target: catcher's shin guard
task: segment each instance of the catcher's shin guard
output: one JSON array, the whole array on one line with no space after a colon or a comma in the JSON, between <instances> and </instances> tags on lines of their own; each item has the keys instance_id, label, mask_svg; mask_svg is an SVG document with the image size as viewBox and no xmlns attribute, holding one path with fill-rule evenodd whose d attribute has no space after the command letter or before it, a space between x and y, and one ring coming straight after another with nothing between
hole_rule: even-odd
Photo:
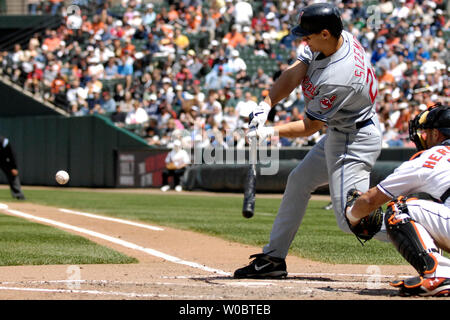
<instances>
[{"instance_id":1,"label":"catcher's shin guard","mask_svg":"<svg viewBox=\"0 0 450 320\"><path fill-rule=\"evenodd\" d=\"M429 236L425 229L410 218L406 202L406 198L401 197L389 203L385 215L385 223L388 236L400 254L417 270L420 275L428 274L432 273L436 270L438 263L436 259L431 252L437 251L433 244L427 245L425 244L422 236Z\"/></svg>"}]
</instances>

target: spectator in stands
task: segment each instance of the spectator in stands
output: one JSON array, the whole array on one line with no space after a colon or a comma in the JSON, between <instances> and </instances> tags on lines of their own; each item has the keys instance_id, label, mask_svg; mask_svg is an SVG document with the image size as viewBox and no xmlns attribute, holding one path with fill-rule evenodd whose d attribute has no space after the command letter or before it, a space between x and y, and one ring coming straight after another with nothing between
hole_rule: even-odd
<instances>
[{"instance_id":1,"label":"spectator in stands","mask_svg":"<svg viewBox=\"0 0 450 320\"><path fill-rule=\"evenodd\" d=\"M147 26L151 26L154 22L156 18L156 14L154 11L154 7L153 3L147 3L146 6L146 12L145 12L142 20L143 24Z\"/></svg>"},{"instance_id":2,"label":"spectator in stands","mask_svg":"<svg viewBox=\"0 0 450 320\"><path fill-rule=\"evenodd\" d=\"M130 89L131 85L133 79L132 78L134 69L133 68L134 61L131 56L127 53L126 53L120 58L120 63L118 67L118 73L119 77L122 77L126 79L126 82L125 89Z\"/></svg>"},{"instance_id":3,"label":"spectator in stands","mask_svg":"<svg viewBox=\"0 0 450 320\"><path fill-rule=\"evenodd\" d=\"M36 15L41 2L40 0L27 0L28 13L32 15Z\"/></svg>"},{"instance_id":4,"label":"spectator in stands","mask_svg":"<svg viewBox=\"0 0 450 320\"><path fill-rule=\"evenodd\" d=\"M58 36L56 30L51 30L48 35L43 42L43 45L45 45L47 50L47 51L52 52L59 48L61 40Z\"/></svg>"},{"instance_id":5,"label":"spectator in stands","mask_svg":"<svg viewBox=\"0 0 450 320\"><path fill-rule=\"evenodd\" d=\"M63 0L49 0L51 4L50 10L51 15L55 15L59 13L61 9L63 4Z\"/></svg>"},{"instance_id":6,"label":"spectator in stands","mask_svg":"<svg viewBox=\"0 0 450 320\"><path fill-rule=\"evenodd\" d=\"M102 95L102 98L100 104L102 109L107 113L114 113L112 112L116 111L116 102L109 91L104 91Z\"/></svg>"},{"instance_id":7,"label":"spectator in stands","mask_svg":"<svg viewBox=\"0 0 450 320\"><path fill-rule=\"evenodd\" d=\"M236 80L235 80L237 89L238 88L249 88L251 84L251 79L246 70L242 69L236 74Z\"/></svg>"},{"instance_id":8,"label":"spectator in stands","mask_svg":"<svg viewBox=\"0 0 450 320\"><path fill-rule=\"evenodd\" d=\"M249 115L254 109L257 105L250 91L246 91L244 94L244 98L237 103L235 108L235 112L238 117L239 115L239 118L238 127L242 128L243 127L248 123L249 119Z\"/></svg>"},{"instance_id":9,"label":"spectator in stands","mask_svg":"<svg viewBox=\"0 0 450 320\"><path fill-rule=\"evenodd\" d=\"M125 91L124 95L124 99L118 103L121 105L121 109L122 111L127 113L133 110L134 110L134 100L131 92L129 91Z\"/></svg>"},{"instance_id":10,"label":"spectator in stands","mask_svg":"<svg viewBox=\"0 0 450 320\"><path fill-rule=\"evenodd\" d=\"M119 72L118 66L114 57L110 57L104 69L104 73L103 78L107 80L111 79L115 79L118 78Z\"/></svg>"},{"instance_id":11,"label":"spectator in stands","mask_svg":"<svg viewBox=\"0 0 450 320\"><path fill-rule=\"evenodd\" d=\"M223 39L229 40L228 41L228 45L232 47L233 48L241 47L245 45L246 44L246 40L240 32L240 26L235 24L231 26L231 31L226 34Z\"/></svg>"},{"instance_id":12,"label":"spectator in stands","mask_svg":"<svg viewBox=\"0 0 450 320\"><path fill-rule=\"evenodd\" d=\"M305 45L301 39L291 39L287 23L296 17L302 1L266 1L260 10L258 5L252 7L253 13L250 24L245 23L244 11L239 6L249 6L241 0L222 0L203 7L203 1L173 1L168 11L165 4L156 10L137 0L123 0L118 13L106 3L84 2L83 12L95 13L83 17L83 26L77 30L70 30L64 25L32 36L24 51L19 44L10 52L5 52L0 59L2 73L26 89L47 99L54 99L51 85L59 72L68 87L67 92L52 101L60 108L70 108L76 103L80 112L96 92L101 92L103 80L124 80L112 94L117 104L124 100L125 91L136 95L133 99L142 101L147 111L161 100L164 108L161 125L166 127L168 118L179 117L188 118L190 99L201 109L205 100L204 95L210 88L218 91L223 107L229 107L237 88L249 88L254 69L250 66L251 60L243 61L251 69L234 73L233 64L235 48L239 53L253 51L264 62L277 59L291 65ZM408 102L409 116L424 106L449 95L448 64L449 51L445 33L450 26L443 2L403 2L395 8L392 1L384 0L377 4L382 12L380 25L365 24L368 18L367 7L362 1L341 4L345 24L365 48L375 67L379 81L378 109L388 115L380 122L393 121L398 115L397 104ZM209 43L191 42L183 53L186 59L175 54L174 31L179 27L187 38L200 39L203 32ZM288 100L278 115L282 122L302 116L292 104L302 102L293 95ZM178 114L171 109L173 101L180 103L173 90L177 84L183 86L184 105ZM189 123L187 130L192 131L206 121L206 114L203 118L197 114L196 120L182 122ZM151 82L156 85L149 92L146 77L147 72L151 74ZM237 31L246 42L235 41L230 35ZM181 70L188 68L193 77L187 81ZM266 88L254 86L256 96ZM169 78L172 84L162 84L162 78ZM158 98L150 104L149 95L154 95ZM403 128L399 128L400 141L405 133ZM109 64L111 57L116 61L117 67ZM167 142L167 137L157 141L162 145ZM50 13L52 8L46 5L43 11ZM190 46L199 50L191 55ZM274 48L291 50L287 54ZM120 72L125 74L116 79L114 75ZM193 144L204 143L193 138ZM268 77L277 77L280 71ZM121 63L125 55L127 64ZM278 30L277 19L282 26Z\"/></svg>"},{"instance_id":13,"label":"spectator in stands","mask_svg":"<svg viewBox=\"0 0 450 320\"><path fill-rule=\"evenodd\" d=\"M114 88L114 92L113 96L116 103L119 103L125 100L125 95L126 91L122 83L120 82L119 82L115 84Z\"/></svg>"},{"instance_id":14,"label":"spectator in stands","mask_svg":"<svg viewBox=\"0 0 450 320\"><path fill-rule=\"evenodd\" d=\"M229 70L231 71L231 73L235 74L241 71L242 70L246 70L247 68L247 66L245 62L241 57L240 59L240 54L238 50L235 49L231 51L231 57L227 62Z\"/></svg>"},{"instance_id":15,"label":"spectator in stands","mask_svg":"<svg viewBox=\"0 0 450 320\"><path fill-rule=\"evenodd\" d=\"M116 110L112 113L110 117L112 122L113 122L117 125L116 126L122 127L124 126L127 114L127 113L122 111L120 103L116 105Z\"/></svg>"},{"instance_id":16,"label":"spectator in stands","mask_svg":"<svg viewBox=\"0 0 450 320\"><path fill-rule=\"evenodd\" d=\"M183 34L180 26L176 27L175 26L174 35L174 39L173 41L177 48L177 53L184 54L188 47L190 43L189 38L185 35Z\"/></svg>"},{"instance_id":17,"label":"spectator in stands","mask_svg":"<svg viewBox=\"0 0 450 320\"><path fill-rule=\"evenodd\" d=\"M218 66L217 71L214 68L211 72L206 75L205 80L205 89L210 90L217 90L225 88L225 86L229 85L230 87L234 87L235 80L231 77L224 73L224 68L222 65Z\"/></svg>"},{"instance_id":18,"label":"spectator in stands","mask_svg":"<svg viewBox=\"0 0 450 320\"><path fill-rule=\"evenodd\" d=\"M253 17L253 9L251 4L246 0L238 0L234 6L233 16L234 18L234 22L242 27L251 25L251 21Z\"/></svg>"},{"instance_id":19,"label":"spectator in stands","mask_svg":"<svg viewBox=\"0 0 450 320\"><path fill-rule=\"evenodd\" d=\"M267 75L262 67L258 67L256 73L252 76L251 81L251 86L255 88L265 89L269 89L269 88L273 81L272 78Z\"/></svg>"},{"instance_id":20,"label":"spectator in stands","mask_svg":"<svg viewBox=\"0 0 450 320\"><path fill-rule=\"evenodd\" d=\"M259 11L257 15L255 15L257 16L252 18L252 22L251 26L254 31L257 32L261 32L268 31L269 29L269 25L268 25L266 17L264 11Z\"/></svg>"},{"instance_id":21,"label":"spectator in stands","mask_svg":"<svg viewBox=\"0 0 450 320\"><path fill-rule=\"evenodd\" d=\"M142 103L138 100L134 100L133 103L133 109L128 112L126 117L125 122L128 125L132 125L136 124L140 125L146 123L148 120L148 115L144 108L142 107Z\"/></svg>"}]
</instances>

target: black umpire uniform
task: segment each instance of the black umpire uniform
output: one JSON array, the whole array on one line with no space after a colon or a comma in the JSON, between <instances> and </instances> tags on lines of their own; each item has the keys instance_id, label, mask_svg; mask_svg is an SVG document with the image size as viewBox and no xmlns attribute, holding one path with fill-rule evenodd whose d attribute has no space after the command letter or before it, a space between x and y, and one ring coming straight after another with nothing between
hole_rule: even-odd
<instances>
[{"instance_id":1,"label":"black umpire uniform","mask_svg":"<svg viewBox=\"0 0 450 320\"><path fill-rule=\"evenodd\" d=\"M0 136L0 167L6 175L8 182L10 186L12 197L17 199L24 200L25 197L21 189L21 185L18 171L17 166L15 155L10 143L9 139L2 136Z\"/></svg>"}]
</instances>

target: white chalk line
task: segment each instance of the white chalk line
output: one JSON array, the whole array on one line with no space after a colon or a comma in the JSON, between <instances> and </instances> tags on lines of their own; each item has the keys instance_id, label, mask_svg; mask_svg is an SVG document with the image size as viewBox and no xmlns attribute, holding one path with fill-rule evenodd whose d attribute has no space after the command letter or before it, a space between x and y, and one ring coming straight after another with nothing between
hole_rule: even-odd
<instances>
[{"instance_id":1,"label":"white chalk line","mask_svg":"<svg viewBox=\"0 0 450 320\"><path fill-rule=\"evenodd\" d=\"M98 238L132 249L137 250L162 259L175 263L191 267L205 271L221 275L230 275L230 273L217 269L211 268L201 264L184 260L150 248L146 248L136 244L110 236L86 229L74 226L68 224L45 218L34 216L33 215L16 210L5 208L0 204L0 208L11 214L27 219L36 221L56 226L65 229L71 230L80 233L89 235Z\"/></svg>"},{"instance_id":2,"label":"white chalk line","mask_svg":"<svg viewBox=\"0 0 450 320\"><path fill-rule=\"evenodd\" d=\"M70 289L57 289L35 288L8 287L0 287L0 290L9 291L20 291L35 292L50 293L73 294L88 294L104 296L122 296L132 298L157 298L194 299L211 298L216 299L220 299L224 297L222 297L213 295L209 296L201 295L174 295L146 293L123 292L109 291L88 290Z\"/></svg>"},{"instance_id":3,"label":"white chalk line","mask_svg":"<svg viewBox=\"0 0 450 320\"><path fill-rule=\"evenodd\" d=\"M156 231L162 231L165 229L158 227L149 225L135 222L123 219L117 218L113 218L94 214L85 212L81 212L62 208L59 208L58 210L65 213L83 216L91 218L96 219L114 222L134 226L151 230Z\"/></svg>"}]
</instances>

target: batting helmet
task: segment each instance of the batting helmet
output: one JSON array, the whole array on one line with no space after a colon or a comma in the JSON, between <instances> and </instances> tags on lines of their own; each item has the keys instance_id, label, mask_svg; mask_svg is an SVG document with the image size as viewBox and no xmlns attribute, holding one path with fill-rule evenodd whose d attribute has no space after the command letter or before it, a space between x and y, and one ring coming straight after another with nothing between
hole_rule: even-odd
<instances>
[{"instance_id":1,"label":"batting helmet","mask_svg":"<svg viewBox=\"0 0 450 320\"><path fill-rule=\"evenodd\" d=\"M292 34L299 37L302 37L321 32L322 30L327 29L331 34L337 38L340 36L343 29L343 25L338 8L332 4L326 3L318 3L307 6L300 11L298 21L298 25L291 30Z\"/></svg>"},{"instance_id":2,"label":"batting helmet","mask_svg":"<svg viewBox=\"0 0 450 320\"><path fill-rule=\"evenodd\" d=\"M450 107L439 103L432 106L415 117L414 119L409 121L409 134L410 140L414 142L418 150L422 150L426 148L424 141L418 133L418 130L425 129L438 129L441 133L447 137L450 137Z\"/></svg>"}]
</instances>

